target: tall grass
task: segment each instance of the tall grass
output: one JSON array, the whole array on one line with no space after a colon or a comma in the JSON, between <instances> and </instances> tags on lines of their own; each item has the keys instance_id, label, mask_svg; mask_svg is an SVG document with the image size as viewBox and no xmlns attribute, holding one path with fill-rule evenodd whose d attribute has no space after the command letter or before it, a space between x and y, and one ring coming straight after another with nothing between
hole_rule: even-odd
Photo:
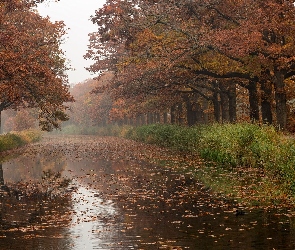
<instances>
[{"instance_id":1,"label":"tall grass","mask_svg":"<svg viewBox=\"0 0 295 250\"><path fill-rule=\"evenodd\" d=\"M200 141L200 136L202 135L202 131L204 127L200 126L191 128L172 125L166 125L154 124L152 125L148 125L134 128L129 130L126 135L127 138L148 143L156 144L160 146L171 148L175 150L182 151L187 151L194 152L199 148L198 145Z\"/></svg>"},{"instance_id":2,"label":"tall grass","mask_svg":"<svg viewBox=\"0 0 295 250\"><path fill-rule=\"evenodd\" d=\"M22 146L26 144L38 141L41 139L41 135L42 135L41 131L37 130L25 130L27 131L15 132L11 132L7 134L1 135L0 136L0 152L1 152L12 149L17 147Z\"/></svg>"},{"instance_id":3,"label":"tall grass","mask_svg":"<svg viewBox=\"0 0 295 250\"><path fill-rule=\"evenodd\" d=\"M151 125L134 128L130 130L126 135L128 138L171 148L178 151L183 151L197 153L204 159L208 161L217 163L218 167L222 168L235 167L251 167L263 169L265 173L280 182L283 188L292 195L295 195L295 144L293 139L277 131L271 126L261 126L254 124L242 123L244 124L225 124L223 125L217 124L205 126L198 126L190 128L170 125Z\"/></svg>"}]
</instances>

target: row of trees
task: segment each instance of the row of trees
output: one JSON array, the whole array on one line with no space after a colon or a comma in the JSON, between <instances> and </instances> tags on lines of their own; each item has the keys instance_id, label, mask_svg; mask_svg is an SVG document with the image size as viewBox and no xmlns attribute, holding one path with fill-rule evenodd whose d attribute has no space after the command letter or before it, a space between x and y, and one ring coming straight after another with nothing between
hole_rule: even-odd
<instances>
[{"instance_id":1,"label":"row of trees","mask_svg":"<svg viewBox=\"0 0 295 250\"><path fill-rule=\"evenodd\" d=\"M293 1L281 0L192 0L107 0L106 4L92 16L92 20L98 27L98 31L89 35L89 49L85 57L96 61L88 70L95 73L113 73L113 78L108 84L98 85L94 91L100 95L104 93L112 98L113 102L109 114L112 119L122 120L128 118L145 116L145 119L178 122L186 122L189 126L198 122L219 121L234 122L242 118L276 125L282 129L292 126L292 106L294 98L294 84L293 80L295 65L294 53L295 49L295 9ZM246 116L243 109L246 105L249 112Z\"/></svg>"},{"instance_id":2,"label":"row of trees","mask_svg":"<svg viewBox=\"0 0 295 250\"><path fill-rule=\"evenodd\" d=\"M68 119L64 102L71 102L73 99L69 92L68 80L65 71L67 70L66 61L63 52L60 48L66 30L63 22L57 22L53 23L47 18L42 17L36 12L35 8L38 3L43 2L43 0L0 0L0 102L0 115L3 110L9 109L30 108L36 108L36 115L39 120L39 124L43 130L50 130L59 127L60 122Z\"/></svg>"}]
</instances>

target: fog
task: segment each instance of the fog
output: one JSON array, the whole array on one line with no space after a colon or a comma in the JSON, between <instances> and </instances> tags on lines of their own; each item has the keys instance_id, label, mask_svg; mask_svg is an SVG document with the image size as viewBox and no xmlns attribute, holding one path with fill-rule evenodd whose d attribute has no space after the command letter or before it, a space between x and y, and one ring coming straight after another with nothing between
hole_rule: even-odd
<instances>
[{"instance_id":1,"label":"fog","mask_svg":"<svg viewBox=\"0 0 295 250\"><path fill-rule=\"evenodd\" d=\"M87 49L88 41L88 34L96 30L95 25L90 20L90 16L95 14L95 10L99 9L106 2L103 0L62 0L58 2L52 1L40 4L37 11L43 16L49 16L52 21L64 21L68 29L68 33L62 48L65 52L66 56L70 63L71 67L75 69L68 72L69 80L70 83L78 83L94 76L84 68L91 64L91 60L85 60L83 57Z\"/></svg>"}]
</instances>

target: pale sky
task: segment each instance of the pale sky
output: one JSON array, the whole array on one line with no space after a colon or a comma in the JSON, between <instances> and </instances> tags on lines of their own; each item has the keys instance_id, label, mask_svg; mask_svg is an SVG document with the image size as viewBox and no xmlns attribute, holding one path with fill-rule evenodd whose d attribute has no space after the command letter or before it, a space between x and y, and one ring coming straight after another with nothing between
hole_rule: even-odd
<instances>
[{"instance_id":1,"label":"pale sky","mask_svg":"<svg viewBox=\"0 0 295 250\"><path fill-rule=\"evenodd\" d=\"M71 66L76 70L67 72L69 77L69 81L71 84L81 82L89 78L93 78L94 76L84 68L91 64L91 61L83 59L83 55L86 53L88 42L88 34L96 30L96 26L90 21L90 16L95 14L95 10L99 9L105 2L105 0L60 0L59 2L51 1L41 4L39 4L38 11L42 16L49 16L52 21L59 21L63 20L69 30L65 42L62 47L65 52L67 58L70 62Z\"/></svg>"}]
</instances>

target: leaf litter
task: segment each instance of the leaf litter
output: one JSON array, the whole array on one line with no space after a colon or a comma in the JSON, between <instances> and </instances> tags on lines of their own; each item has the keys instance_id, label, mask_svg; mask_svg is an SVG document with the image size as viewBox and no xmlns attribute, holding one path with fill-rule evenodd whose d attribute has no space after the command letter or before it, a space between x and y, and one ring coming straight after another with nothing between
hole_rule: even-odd
<instances>
[{"instance_id":1,"label":"leaf litter","mask_svg":"<svg viewBox=\"0 0 295 250\"><path fill-rule=\"evenodd\" d=\"M37 160L41 169L39 174L40 180L36 181L36 169L23 176L23 181L6 183L10 193L1 195L1 237L5 237L7 231L19 231L24 232L23 238L37 237L74 238L81 238L77 232L70 231L66 233L53 235L31 233L53 227L74 228L80 224L91 223L92 227L86 230L97 240L92 244L98 244L104 249L193 249L196 244L211 244L214 249L241 249L255 243L244 238L252 238L261 230L265 233L265 237L258 240L256 244L267 244L278 237L278 229L281 234L292 231L293 216L289 216L292 211L269 208L268 210L258 209L234 202L223 196L217 196L197 180L194 175L194 168L183 172L178 167L184 163L189 166L194 162L200 167L201 160L180 155L165 149L120 138L108 137L77 136L57 137L49 136L41 142L17 150L31 165L29 159ZM17 162L17 158L11 161ZM277 243L273 242L275 248Z\"/></svg>"}]
</instances>

